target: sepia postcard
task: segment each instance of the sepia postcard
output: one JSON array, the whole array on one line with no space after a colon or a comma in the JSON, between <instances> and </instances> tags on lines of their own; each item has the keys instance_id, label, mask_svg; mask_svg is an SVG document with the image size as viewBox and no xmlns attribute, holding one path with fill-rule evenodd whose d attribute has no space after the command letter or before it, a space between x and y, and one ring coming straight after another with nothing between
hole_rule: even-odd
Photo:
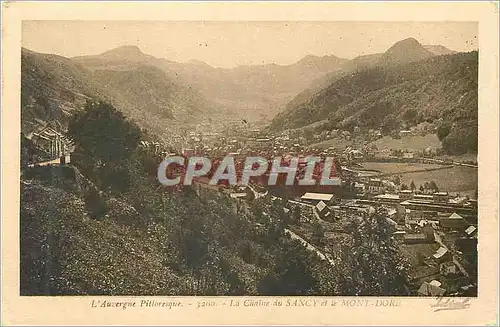
<instances>
[{"instance_id":1,"label":"sepia postcard","mask_svg":"<svg viewBox=\"0 0 500 327\"><path fill-rule=\"evenodd\" d=\"M2 2L2 325L55 325L499 325L498 316L498 18L499 2L265 2Z\"/></svg>"}]
</instances>

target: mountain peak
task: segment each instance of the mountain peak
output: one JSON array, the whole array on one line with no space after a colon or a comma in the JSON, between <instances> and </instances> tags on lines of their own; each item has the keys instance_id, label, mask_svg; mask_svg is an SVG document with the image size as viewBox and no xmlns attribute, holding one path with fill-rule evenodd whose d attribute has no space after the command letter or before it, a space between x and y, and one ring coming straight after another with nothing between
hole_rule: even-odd
<instances>
[{"instance_id":1,"label":"mountain peak","mask_svg":"<svg viewBox=\"0 0 500 327\"><path fill-rule=\"evenodd\" d=\"M318 56L309 54L299 60L296 64L301 67L311 69L328 72L336 70L340 68L343 63L348 60L337 57L334 55L330 55Z\"/></svg>"},{"instance_id":2,"label":"mountain peak","mask_svg":"<svg viewBox=\"0 0 500 327\"><path fill-rule=\"evenodd\" d=\"M101 54L100 56L110 58L117 59L121 59L129 61L144 61L152 58L152 56L143 53L138 46L132 45L125 45L109 50Z\"/></svg>"},{"instance_id":3,"label":"mountain peak","mask_svg":"<svg viewBox=\"0 0 500 327\"><path fill-rule=\"evenodd\" d=\"M104 52L102 55L111 54L143 54L139 47L134 45L124 45Z\"/></svg>"},{"instance_id":4,"label":"mountain peak","mask_svg":"<svg viewBox=\"0 0 500 327\"><path fill-rule=\"evenodd\" d=\"M412 37L411 37L404 39L397 42L393 45L393 47L398 46L421 46L420 42L416 39Z\"/></svg>"},{"instance_id":5,"label":"mountain peak","mask_svg":"<svg viewBox=\"0 0 500 327\"><path fill-rule=\"evenodd\" d=\"M339 58L333 55L329 55L319 56L308 54L298 61L298 63L309 63L313 62L322 61L334 60L339 59Z\"/></svg>"},{"instance_id":6,"label":"mountain peak","mask_svg":"<svg viewBox=\"0 0 500 327\"><path fill-rule=\"evenodd\" d=\"M385 64L400 64L424 59L433 56L433 53L424 48L416 39L411 37L397 42L392 46L384 53L380 59L380 63Z\"/></svg>"}]
</instances>

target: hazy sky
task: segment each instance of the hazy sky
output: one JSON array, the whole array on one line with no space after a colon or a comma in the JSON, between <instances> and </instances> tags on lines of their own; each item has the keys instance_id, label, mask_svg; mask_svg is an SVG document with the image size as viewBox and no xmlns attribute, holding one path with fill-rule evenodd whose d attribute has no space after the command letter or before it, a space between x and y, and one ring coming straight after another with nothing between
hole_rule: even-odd
<instances>
[{"instance_id":1,"label":"hazy sky","mask_svg":"<svg viewBox=\"0 0 500 327\"><path fill-rule=\"evenodd\" d=\"M216 22L100 21L24 21L23 26L22 45L34 51L46 53L52 53L69 57L81 55L98 54L121 45L137 45L145 53L175 61L183 62L196 59L218 67L231 67L243 64L261 64L265 63L290 64L309 54L321 56L326 55L334 55L345 58L352 58L358 55L382 52L388 49L393 43L412 36L423 44L440 44L457 51L470 51L478 48L477 24L473 22L417 23L409 22L225 22Z\"/></svg>"}]
</instances>

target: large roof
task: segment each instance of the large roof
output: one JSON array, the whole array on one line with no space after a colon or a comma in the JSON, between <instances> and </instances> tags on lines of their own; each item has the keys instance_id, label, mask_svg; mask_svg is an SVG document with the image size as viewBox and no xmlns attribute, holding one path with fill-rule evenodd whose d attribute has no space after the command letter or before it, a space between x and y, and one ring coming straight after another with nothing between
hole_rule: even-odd
<instances>
[{"instance_id":1,"label":"large roof","mask_svg":"<svg viewBox=\"0 0 500 327\"><path fill-rule=\"evenodd\" d=\"M315 193L305 193L301 198L301 199L306 200L312 200L329 201L333 198L333 194Z\"/></svg>"},{"instance_id":2,"label":"large roof","mask_svg":"<svg viewBox=\"0 0 500 327\"><path fill-rule=\"evenodd\" d=\"M399 198L400 198L398 194L379 194L381 195L374 196L374 198L379 199L383 199L383 200L387 199L392 200L399 200Z\"/></svg>"}]
</instances>

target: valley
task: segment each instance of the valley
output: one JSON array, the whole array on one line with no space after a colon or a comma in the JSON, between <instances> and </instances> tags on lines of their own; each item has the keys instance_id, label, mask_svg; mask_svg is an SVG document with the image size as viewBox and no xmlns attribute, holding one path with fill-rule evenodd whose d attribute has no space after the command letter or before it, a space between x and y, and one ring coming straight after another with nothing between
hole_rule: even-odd
<instances>
[{"instance_id":1,"label":"valley","mask_svg":"<svg viewBox=\"0 0 500 327\"><path fill-rule=\"evenodd\" d=\"M21 100L21 295L198 295L202 296L281 295L477 296L478 162L477 51L457 52L440 45L424 45L412 37L395 42L386 52L360 55L351 59L328 55L307 55L293 64L240 65L233 68L213 67L201 61L176 62L142 52L138 46L125 45L98 54L67 57L22 49ZM185 159L202 156L214 162L230 156L235 162L239 174L247 157L279 158L288 163L295 157L303 164L308 156L334 159L334 171L341 185L298 185L299 178L305 176L304 164L297 171L293 185L269 185L269 169L246 185L225 183L208 184L212 171L194 178L192 185L163 186L158 180L160 162L173 155Z\"/></svg>"}]
</instances>

